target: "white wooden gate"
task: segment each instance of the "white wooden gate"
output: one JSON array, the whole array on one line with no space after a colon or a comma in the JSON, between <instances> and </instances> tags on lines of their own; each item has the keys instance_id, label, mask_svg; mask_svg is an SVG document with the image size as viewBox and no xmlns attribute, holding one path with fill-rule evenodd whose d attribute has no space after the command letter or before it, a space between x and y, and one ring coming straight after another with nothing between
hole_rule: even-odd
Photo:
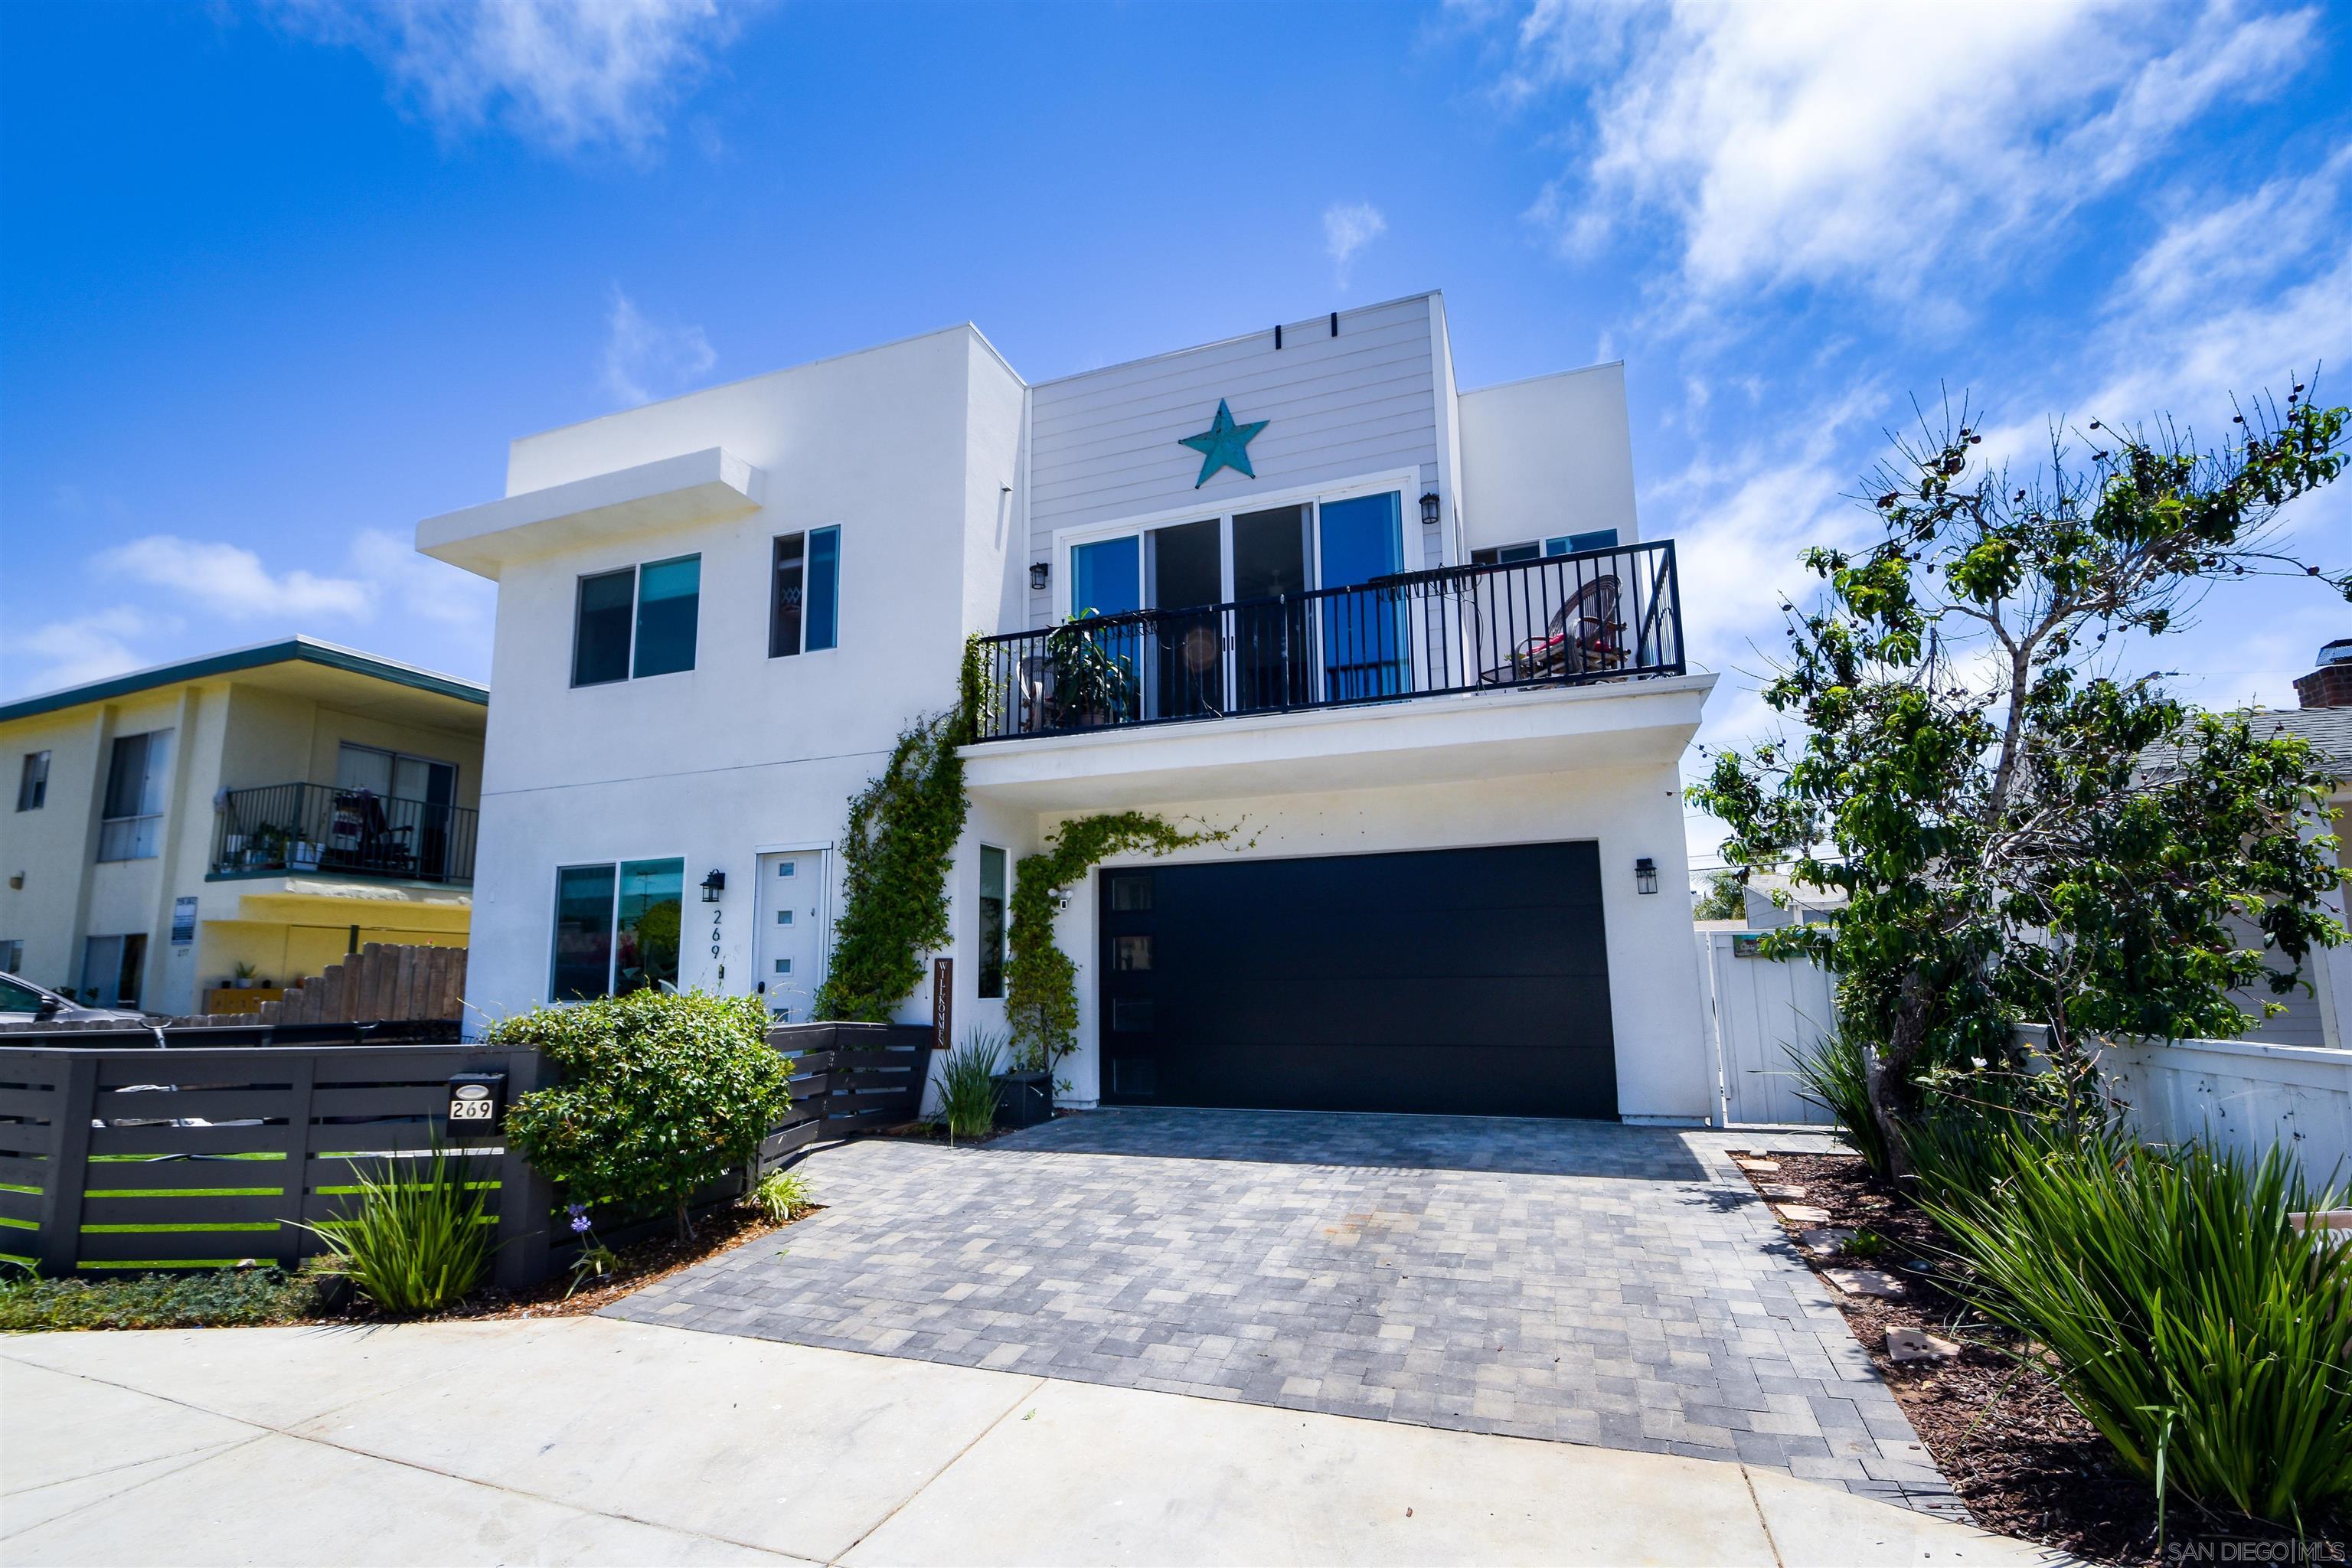
<instances>
[{"instance_id":1,"label":"white wooden gate","mask_svg":"<svg viewBox=\"0 0 2352 1568\"><path fill-rule=\"evenodd\" d=\"M1701 975L1708 990L1710 1027L1722 1125L1827 1122L1832 1119L1822 1108L1799 1097L1789 1052L1809 1050L1835 1027L1834 994L1829 974L1809 960L1770 961L1755 955L1755 936L1726 931L1696 931Z\"/></svg>"}]
</instances>

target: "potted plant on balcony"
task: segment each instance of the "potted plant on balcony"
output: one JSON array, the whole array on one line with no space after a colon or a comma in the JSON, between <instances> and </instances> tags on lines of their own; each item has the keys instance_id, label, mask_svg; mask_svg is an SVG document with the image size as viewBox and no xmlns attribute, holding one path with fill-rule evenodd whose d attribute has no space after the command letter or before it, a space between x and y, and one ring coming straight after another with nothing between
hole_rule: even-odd
<instances>
[{"instance_id":1,"label":"potted plant on balcony","mask_svg":"<svg viewBox=\"0 0 2352 1568\"><path fill-rule=\"evenodd\" d=\"M309 871L317 869L320 862L321 850L319 845L306 839L296 839L289 849L287 859L290 869Z\"/></svg>"},{"instance_id":2,"label":"potted plant on balcony","mask_svg":"<svg viewBox=\"0 0 2352 1568\"><path fill-rule=\"evenodd\" d=\"M1135 712L1136 678L1131 660L1112 650L1111 644L1129 629L1118 622L1102 623L1090 609L1076 621L1063 624L1047 635L1046 649L1054 678L1053 689L1063 721L1087 726L1108 725L1131 718Z\"/></svg>"}]
</instances>

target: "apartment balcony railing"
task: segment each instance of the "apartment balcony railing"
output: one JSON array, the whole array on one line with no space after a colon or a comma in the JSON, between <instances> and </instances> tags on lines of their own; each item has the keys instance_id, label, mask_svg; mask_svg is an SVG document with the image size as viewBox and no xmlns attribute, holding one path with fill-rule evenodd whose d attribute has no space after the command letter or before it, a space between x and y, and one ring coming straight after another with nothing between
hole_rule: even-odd
<instances>
[{"instance_id":1,"label":"apartment balcony railing","mask_svg":"<svg viewBox=\"0 0 2352 1568\"><path fill-rule=\"evenodd\" d=\"M1500 565L1449 567L1265 599L1088 619L983 639L991 691L978 738L990 741L1405 700L1474 691L1582 683L1686 672L1673 542L1665 540Z\"/></svg>"},{"instance_id":2,"label":"apartment balcony railing","mask_svg":"<svg viewBox=\"0 0 2352 1568\"><path fill-rule=\"evenodd\" d=\"M474 875L478 812L456 805L381 796L367 790L298 783L226 792L215 821L211 869L215 876L307 872L469 885Z\"/></svg>"}]
</instances>

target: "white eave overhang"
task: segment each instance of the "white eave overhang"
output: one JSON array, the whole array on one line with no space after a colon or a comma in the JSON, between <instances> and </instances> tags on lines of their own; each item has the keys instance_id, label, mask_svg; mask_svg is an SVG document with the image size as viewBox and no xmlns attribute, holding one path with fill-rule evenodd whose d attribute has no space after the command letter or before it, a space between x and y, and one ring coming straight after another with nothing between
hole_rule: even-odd
<instances>
[{"instance_id":1,"label":"white eave overhang","mask_svg":"<svg viewBox=\"0 0 2352 1568\"><path fill-rule=\"evenodd\" d=\"M1314 793L1677 763L1691 741L1717 675L1699 673L1592 684L1406 699L1396 702L1171 723L1059 736L984 742L962 748L967 788L973 796L1041 811L1117 810L1161 804Z\"/></svg>"},{"instance_id":2,"label":"white eave overhang","mask_svg":"<svg viewBox=\"0 0 2352 1568\"><path fill-rule=\"evenodd\" d=\"M747 514L764 502L764 476L759 468L717 447L520 494L425 520L416 526L415 547L419 552L497 581L505 563L560 550Z\"/></svg>"}]
</instances>

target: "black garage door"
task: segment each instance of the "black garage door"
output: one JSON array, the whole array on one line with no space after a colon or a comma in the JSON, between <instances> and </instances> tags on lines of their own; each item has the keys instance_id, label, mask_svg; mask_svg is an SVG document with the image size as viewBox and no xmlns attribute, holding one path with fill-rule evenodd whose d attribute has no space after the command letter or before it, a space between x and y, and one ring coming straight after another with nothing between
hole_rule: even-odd
<instances>
[{"instance_id":1,"label":"black garage door","mask_svg":"<svg viewBox=\"0 0 2352 1568\"><path fill-rule=\"evenodd\" d=\"M1352 857L1216 862L1104 871L1099 876L1099 1005L1108 1103L1599 1117L1617 1115L1597 847L1581 842Z\"/></svg>"}]
</instances>

